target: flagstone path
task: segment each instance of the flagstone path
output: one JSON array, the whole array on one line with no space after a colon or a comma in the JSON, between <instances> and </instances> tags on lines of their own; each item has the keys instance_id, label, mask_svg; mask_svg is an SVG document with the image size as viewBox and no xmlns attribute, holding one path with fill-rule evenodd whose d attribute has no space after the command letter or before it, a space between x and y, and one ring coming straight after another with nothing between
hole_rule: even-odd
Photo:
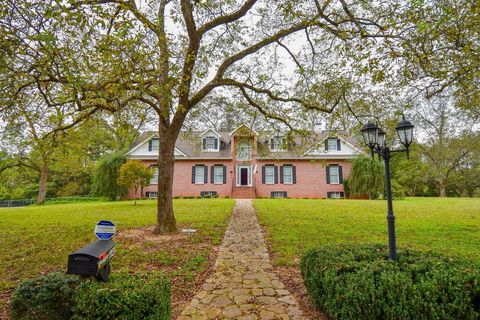
<instances>
[{"instance_id":1,"label":"flagstone path","mask_svg":"<svg viewBox=\"0 0 480 320\"><path fill-rule=\"evenodd\" d=\"M237 200L215 264L215 272L206 282L176 320L199 319L307 319L300 310L295 299L273 272L266 246L251 200Z\"/></svg>"}]
</instances>

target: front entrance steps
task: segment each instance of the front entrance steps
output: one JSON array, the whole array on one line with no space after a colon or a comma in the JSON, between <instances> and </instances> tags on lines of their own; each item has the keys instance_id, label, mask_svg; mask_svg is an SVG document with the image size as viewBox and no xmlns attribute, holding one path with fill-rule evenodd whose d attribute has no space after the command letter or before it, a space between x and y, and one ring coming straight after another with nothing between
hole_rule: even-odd
<instances>
[{"instance_id":1,"label":"front entrance steps","mask_svg":"<svg viewBox=\"0 0 480 320\"><path fill-rule=\"evenodd\" d=\"M254 199L256 198L256 194L254 188L250 187L235 187L237 188L233 188L232 197L234 199Z\"/></svg>"}]
</instances>

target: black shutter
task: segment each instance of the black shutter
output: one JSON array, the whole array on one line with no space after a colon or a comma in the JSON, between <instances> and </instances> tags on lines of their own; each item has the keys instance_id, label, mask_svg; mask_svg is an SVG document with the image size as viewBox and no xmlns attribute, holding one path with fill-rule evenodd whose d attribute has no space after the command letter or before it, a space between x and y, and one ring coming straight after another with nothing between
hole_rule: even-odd
<instances>
[{"instance_id":1,"label":"black shutter","mask_svg":"<svg viewBox=\"0 0 480 320\"><path fill-rule=\"evenodd\" d=\"M342 166L338 166L339 178L339 183L342 184L343 182L343 173Z\"/></svg>"},{"instance_id":2,"label":"black shutter","mask_svg":"<svg viewBox=\"0 0 480 320\"><path fill-rule=\"evenodd\" d=\"M292 178L293 184L296 184L296 166L292 166Z\"/></svg>"},{"instance_id":3,"label":"black shutter","mask_svg":"<svg viewBox=\"0 0 480 320\"><path fill-rule=\"evenodd\" d=\"M204 166L204 183L208 183L208 166Z\"/></svg>"},{"instance_id":4,"label":"black shutter","mask_svg":"<svg viewBox=\"0 0 480 320\"><path fill-rule=\"evenodd\" d=\"M344 192L340 192L340 197L343 198L345 197Z\"/></svg>"},{"instance_id":5,"label":"black shutter","mask_svg":"<svg viewBox=\"0 0 480 320\"><path fill-rule=\"evenodd\" d=\"M329 166L326 166L326 178L327 184L330 184L330 170Z\"/></svg>"},{"instance_id":6,"label":"black shutter","mask_svg":"<svg viewBox=\"0 0 480 320\"><path fill-rule=\"evenodd\" d=\"M262 184L265 184L265 166L262 166Z\"/></svg>"},{"instance_id":7,"label":"black shutter","mask_svg":"<svg viewBox=\"0 0 480 320\"><path fill-rule=\"evenodd\" d=\"M214 145L215 149L218 149L218 139L215 139L214 141Z\"/></svg>"},{"instance_id":8,"label":"black shutter","mask_svg":"<svg viewBox=\"0 0 480 320\"><path fill-rule=\"evenodd\" d=\"M213 185L214 181L214 166L211 166L211 182Z\"/></svg>"},{"instance_id":9,"label":"black shutter","mask_svg":"<svg viewBox=\"0 0 480 320\"><path fill-rule=\"evenodd\" d=\"M325 150L328 151L328 139L326 139L325 142Z\"/></svg>"},{"instance_id":10,"label":"black shutter","mask_svg":"<svg viewBox=\"0 0 480 320\"><path fill-rule=\"evenodd\" d=\"M340 151L341 149L341 143L340 139L337 139L337 150Z\"/></svg>"},{"instance_id":11,"label":"black shutter","mask_svg":"<svg viewBox=\"0 0 480 320\"><path fill-rule=\"evenodd\" d=\"M202 149L205 150L206 150L206 138L203 138L202 141Z\"/></svg>"},{"instance_id":12,"label":"black shutter","mask_svg":"<svg viewBox=\"0 0 480 320\"><path fill-rule=\"evenodd\" d=\"M152 151L152 140L149 140L148 145L148 151Z\"/></svg>"},{"instance_id":13,"label":"black shutter","mask_svg":"<svg viewBox=\"0 0 480 320\"><path fill-rule=\"evenodd\" d=\"M223 184L227 184L226 183L227 167L225 166L223 166Z\"/></svg>"},{"instance_id":14,"label":"black shutter","mask_svg":"<svg viewBox=\"0 0 480 320\"><path fill-rule=\"evenodd\" d=\"M280 166L280 184L283 184L284 182L284 166Z\"/></svg>"},{"instance_id":15,"label":"black shutter","mask_svg":"<svg viewBox=\"0 0 480 320\"><path fill-rule=\"evenodd\" d=\"M278 184L278 166L274 166L274 183L277 184Z\"/></svg>"},{"instance_id":16,"label":"black shutter","mask_svg":"<svg viewBox=\"0 0 480 320\"><path fill-rule=\"evenodd\" d=\"M195 184L195 176L196 166L192 166L192 184Z\"/></svg>"},{"instance_id":17,"label":"black shutter","mask_svg":"<svg viewBox=\"0 0 480 320\"><path fill-rule=\"evenodd\" d=\"M327 192L327 198L331 198L332 197L332 193L331 192Z\"/></svg>"}]
</instances>

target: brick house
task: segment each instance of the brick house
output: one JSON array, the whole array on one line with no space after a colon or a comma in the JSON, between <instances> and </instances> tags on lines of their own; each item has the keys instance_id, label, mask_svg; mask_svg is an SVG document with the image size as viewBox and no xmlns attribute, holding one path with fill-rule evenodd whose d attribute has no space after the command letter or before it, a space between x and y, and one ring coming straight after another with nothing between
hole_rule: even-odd
<instances>
[{"instance_id":1,"label":"brick house","mask_svg":"<svg viewBox=\"0 0 480 320\"><path fill-rule=\"evenodd\" d=\"M284 137L277 133L260 134L243 125L231 132L218 132L212 129L201 132L181 132L176 144L175 155L173 196L201 196L216 195L220 197L227 196L234 198L279 197L302 198L344 198L343 178L349 176L351 169L350 160L361 152L355 145L354 140L344 133L331 134L327 132L313 132L305 136ZM149 166L155 166L158 152L158 140L155 132L145 132L127 153L127 158L140 160ZM157 170L150 184L145 190L145 196L154 199L157 195ZM129 197L134 197L133 191L130 191Z\"/></svg>"}]
</instances>

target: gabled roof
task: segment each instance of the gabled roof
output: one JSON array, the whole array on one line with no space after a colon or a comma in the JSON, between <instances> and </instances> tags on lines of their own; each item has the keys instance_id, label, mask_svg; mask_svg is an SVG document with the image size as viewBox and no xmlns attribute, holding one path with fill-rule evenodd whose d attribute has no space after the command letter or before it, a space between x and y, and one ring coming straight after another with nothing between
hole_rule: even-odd
<instances>
[{"instance_id":1,"label":"gabled roof","mask_svg":"<svg viewBox=\"0 0 480 320\"><path fill-rule=\"evenodd\" d=\"M145 134L140 135L139 139L135 142L131 148L126 154L128 156L135 152L137 150L146 143L153 138L157 138L158 136L159 135L155 132L151 131L147 132L143 133ZM182 150L180 150L176 145L174 151L178 154L179 154L184 157L188 157L187 156Z\"/></svg>"},{"instance_id":2,"label":"gabled roof","mask_svg":"<svg viewBox=\"0 0 480 320\"><path fill-rule=\"evenodd\" d=\"M202 132L202 133L199 135L203 137L207 135L207 133L211 132L215 135L220 138L221 136L220 132L219 134L215 129L209 128L211 129L208 129Z\"/></svg>"},{"instance_id":3,"label":"gabled roof","mask_svg":"<svg viewBox=\"0 0 480 320\"><path fill-rule=\"evenodd\" d=\"M346 144L353 148L353 149L359 153L363 154L363 151L361 150L351 142L341 135L337 134L331 134L327 135L321 139L314 145L306 151L303 155L312 155L310 152L317 149L322 146L322 145L326 139L330 138L336 138L342 141ZM328 151L324 152L327 153L327 152Z\"/></svg>"},{"instance_id":4,"label":"gabled roof","mask_svg":"<svg viewBox=\"0 0 480 320\"><path fill-rule=\"evenodd\" d=\"M258 133L251 129L247 126L243 125L230 132L226 131L218 131L211 129L203 131L182 131L179 135L175 147L176 156L178 160L185 159L211 159L213 160L232 159L232 135L242 128L246 129L256 136L257 143L256 147L258 159L290 159L294 160L307 159L333 159L331 158L344 159L354 157L356 153L349 154L343 153L336 153L308 154L313 150L318 147L326 138L336 136L353 149L359 153L363 152L356 145L355 140L345 132L338 132L334 134L328 131L314 132L310 132L307 134L294 134L288 135L287 143L288 148L280 150L270 150L268 142L271 135L272 137L272 131ZM214 132L218 135L220 143L218 151L203 152L202 148L202 136L210 132ZM145 149L149 140L157 136L156 132L150 131L142 134L132 146L127 156L132 154L136 150L140 149L143 145ZM149 152L137 152L135 158L139 159L146 153L145 159L152 159L157 156Z\"/></svg>"},{"instance_id":5,"label":"gabled roof","mask_svg":"<svg viewBox=\"0 0 480 320\"><path fill-rule=\"evenodd\" d=\"M256 136L258 136L258 133L256 131L244 124L242 124L231 132L230 133L229 135L231 136L235 133L241 129L244 129L249 131L255 135Z\"/></svg>"}]
</instances>

